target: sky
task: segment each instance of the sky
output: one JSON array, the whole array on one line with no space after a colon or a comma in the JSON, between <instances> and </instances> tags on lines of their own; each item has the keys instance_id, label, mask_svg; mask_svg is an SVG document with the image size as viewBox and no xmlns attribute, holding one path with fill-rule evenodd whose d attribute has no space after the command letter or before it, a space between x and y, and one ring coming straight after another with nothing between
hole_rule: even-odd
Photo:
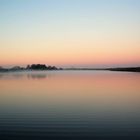
<instances>
[{"instance_id":1,"label":"sky","mask_svg":"<svg viewBox=\"0 0 140 140\"><path fill-rule=\"evenodd\" d=\"M127 66L140 66L140 0L0 0L0 66L8 67L17 65L26 66L27 64L38 63L66 67L94 67Z\"/></svg>"}]
</instances>

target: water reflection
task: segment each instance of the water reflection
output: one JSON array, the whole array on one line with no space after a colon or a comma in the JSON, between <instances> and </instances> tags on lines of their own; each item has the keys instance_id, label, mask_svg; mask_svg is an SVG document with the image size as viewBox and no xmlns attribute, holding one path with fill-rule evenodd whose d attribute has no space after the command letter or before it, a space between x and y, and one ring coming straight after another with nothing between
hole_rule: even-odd
<instances>
[{"instance_id":1,"label":"water reflection","mask_svg":"<svg viewBox=\"0 0 140 140\"><path fill-rule=\"evenodd\" d=\"M127 139L137 137L135 138L140 138L140 90L140 74L136 73L107 72L87 71L51 71L41 72L36 72L6 73L0 75L0 130L5 133L0 134L11 136L27 136L33 137L35 134L39 138L44 136L44 138L56 136L61 138L65 136L65 140L70 137L75 138L75 135L78 138L84 137L86 140L87 136L94 138L109 139L119 137L118 139Z\"/></svg>"},{"instance_id":2,"label":"water reflection","mask_svg":"<svg viewBox=\"0 0 140 140\"><path fill-rule=\"evenodd\" d=\"M99 72L90 72L92 71L87 72L83 71L84 72L72 72L74 71L69 72L65 71L63 72L54 72L34 72L16 73L2 74L0 80L0 86L1 93L5 98L12 99L14 98L20 100L27 102L36 104L36 102L44 105L45 104L49 105L49 103L58 106L56 105L69 106L67 105L74 106L81 106L85 107L90 108L97 106L102 108L103 106L108 108L115 107L122 109L123 107L127 108L139 105L140 101L140 85L139 87L140 79L140 74L131 73Z\"/></svg>"},{"instance_id":3,"label":"water reflection","mask_svg":"<svg viewBox=\"0 0 140 140\"><path fill-rule=\"evenodd\" d=\"M41 79L51 76L48 72L48 74L45 72L38 71L40 72L34 71L30 71L32 72L28 71L28 72L14 72L4 73L0 73L0 78L12 78L16 79L21 78L19 79L27 77L29 79Z\"/></svg>"},{"instance_id":4,"label":"water reflection","mask_svg":"<svg viewBox=\"0 0 140 140\"><path fill-rule=\"evenodd\" d=\"M30 79L43 79L47 77L47 75L45 74L27 74L27 77Z\"/></svg>"}]
</instances>

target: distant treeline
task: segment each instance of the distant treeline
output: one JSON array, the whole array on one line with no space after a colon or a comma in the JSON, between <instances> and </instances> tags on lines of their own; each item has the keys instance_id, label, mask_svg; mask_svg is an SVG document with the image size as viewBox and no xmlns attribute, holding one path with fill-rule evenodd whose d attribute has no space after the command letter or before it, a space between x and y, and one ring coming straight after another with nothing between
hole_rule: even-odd
<instances>
[{"instance_id":1,"label":"distant treeline","mask_svg":"<svg viewBox=\"0 0 140 140\"><path fill-rule=\"evenodd\" d=\"M122 67L124 68L121 67L119 68L68 68L64 70L100 70L104 71L102 70L114 71L118 71L131 72L140 72L140 67Z\"/></svg>"},{"instance_id":2,"label":"distant treeline","mask_svg":"<svg viewBox=\"0 0 140 140\"><path fill-rule=\"evenodd\" d=\"M17 66L10 68L6 68L0 67L0 72L16 71L30 70L62 70L62 68L58 68L55 66L47 66L44 64L34 64L30 65L26 65L28 66L26 68L18 66Z\"/></svg>"},{"instance_id":3,"label":"distant treeline","mask_svg":"<svg viewBox=\"0 0 140 140\"><path fill-rule=\"evenodd\" d=\"M57 70L58 68L54 66L47 66L44 64L31 64L33 65L29 65L25 68L27 69L36 70Z\"/></svg>"},{"instance_id":4,"label":"distant treeline","mask_svg":"<svg viewBox=\"0 0 140 140\"><path fill-rule=\"evenodd\" d=\"M55 66L48 66L50 65L46 66L45 64L33 64L31 65L27 65L27 66L26 68L18 66L16 66L12 68L7 69L2 67L0 67L0 72L6 72L17 71L32 70L102 70L117 71L132 72L140 72L140 67L133 67L117 68L58 68Z\"/></svg>"},{"instance_id":5,"label":"distant treeline","mask_svg":"<svg viewBox=\"0 0 140 140\"><path fill-rule=\"evenodd\" d=\"M124 68L109 68L108 70L114 71L118 71L131 72L140 72L140 67L128 67Z\"/></svg>"}]
</instances>

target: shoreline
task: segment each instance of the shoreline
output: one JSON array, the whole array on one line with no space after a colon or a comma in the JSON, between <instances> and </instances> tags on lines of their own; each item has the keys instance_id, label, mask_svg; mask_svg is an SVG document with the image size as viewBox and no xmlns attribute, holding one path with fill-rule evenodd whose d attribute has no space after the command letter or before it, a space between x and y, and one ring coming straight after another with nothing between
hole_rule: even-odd
<instances>
[{"instance_id":1,"label":"shoreline","mask_svg":"<svg viewBox=\"0 0 140 140\"><path fill-rule=\"evenodd\" d=\"M106 68L100 69L102 68L98 69L100 68L64 68L51 70L49 69L37 69L39 70L31 69L33 70L27 69L16 70L6 69L1 69L0 72L1 73L17 72L24 72L28 71L26 72L31 71L89 71L87 70L94 71L111 71L126 72L140 72L140 67L130 67L128 68Z\"/></svg>"}]
</instances>

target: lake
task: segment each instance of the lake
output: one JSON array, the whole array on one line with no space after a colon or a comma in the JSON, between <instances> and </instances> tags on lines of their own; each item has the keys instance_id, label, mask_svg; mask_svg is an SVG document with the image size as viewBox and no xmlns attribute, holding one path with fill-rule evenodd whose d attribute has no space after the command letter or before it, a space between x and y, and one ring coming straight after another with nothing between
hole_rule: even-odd
<instances>
[{"instance_id":1,"label":"lake","mask_svg":"<svg viewBox=\"0 0 140 140\"><path fill-rule=\"evenodd\" d=\"M0 139L4 140L5 139L12 140L10 139L25 140L27 139L34 140L65 139L77 139L86 139L119 140L140 139L140 73L124 72L98 71L84 71L35 71L0 73Z\"/></svg>"}]
</instances>

